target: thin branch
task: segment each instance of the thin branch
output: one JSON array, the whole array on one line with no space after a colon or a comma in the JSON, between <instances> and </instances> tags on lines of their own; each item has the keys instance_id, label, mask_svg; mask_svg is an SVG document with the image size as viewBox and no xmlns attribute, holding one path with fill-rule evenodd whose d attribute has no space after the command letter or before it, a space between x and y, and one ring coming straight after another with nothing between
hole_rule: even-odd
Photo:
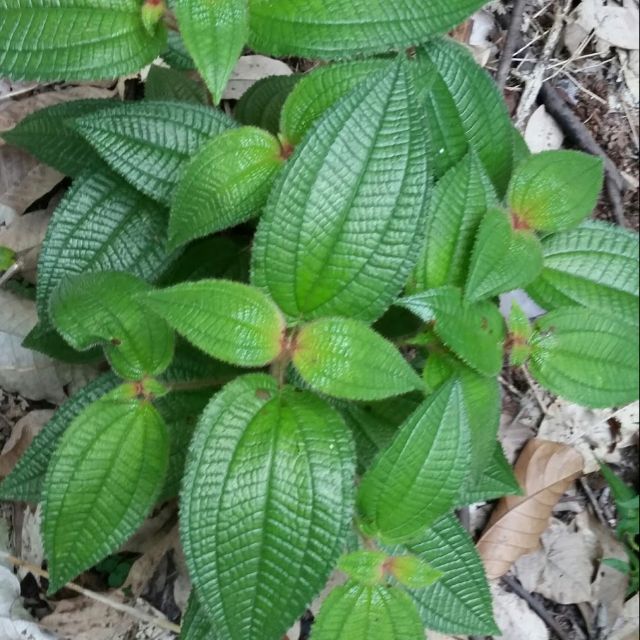
<instances>
[{"instance_id":1,"label":"thin branch","mask_svg":"<svg viewBox=\"0 0 640 640\"><path fill-rule=\"evenodd\" d=\"M10 279L17 275L23 268L23 262L20 260L18 260L8 268L0 277L0 287L7 283Z\"/></svg>"},{"instance_id":2,"label":"thin branch","mask_svg":"<svg viewBox=\"0 0 640 640\"><path fill-rule=\"evenodd\" d=\"M519 38L523 19L526 0L516 0L514 4L510 20L510 23L496 76L496 83L501 92L504 90L510 72L512 61Z\"/></svg>"},{"instance_id":3,"label":"thin branch","mask_svg":"<svg viewBox=\"0 0 640 640\"><path fill-rule=\"evenodd\" d=\"M180 626L163 619L152 616L129 606L116 601L103 595L84 588L74 583L70 582L65 585L66 588L118 611L138 620L176 633L180 633ZM48 572L36 566L3 551L0 551L0 558L6 560L15 566L19 566L24 568L33 574L46 579L50 579Z\"/></svg>"},{"instance_id":4,"label":"thin branch","mask_svg":"<svg viewBox=\"0 0 640 640\"><path fill-rule=\"evenodd\" d=\"M595 513L599 521L605 528L609 528L609 524L598 502L596 497L588 483L585 478L580 478L579 483L581 488L587 497L589 502Z\"/></svg>"}]
</instances>

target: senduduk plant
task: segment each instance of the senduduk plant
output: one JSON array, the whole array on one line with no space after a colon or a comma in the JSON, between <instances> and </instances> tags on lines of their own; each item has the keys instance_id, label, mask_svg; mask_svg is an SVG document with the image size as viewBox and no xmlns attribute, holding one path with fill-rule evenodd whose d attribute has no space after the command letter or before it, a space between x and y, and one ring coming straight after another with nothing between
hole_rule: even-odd
<instances>
[{"instance_id":1,"label":"senduduk plant","mask_svg":"<svg viewBox=\"0 0 640 640\"><path fill-rule=\"evenodd\" d=\"M181 539L194 589L183 624L184 639L279 640L339 566L349 579L328 596L313 627L312 640L419 640L427 628L454 634L496 633L487 581L471 539L454 515L455 508L519 491L496 438L500 412L499 376L506 358L554 393L594 408L623 404L638 398L638 244L635 235L603 223L585 221L595 206L603 176L601 160L572 150L529 155L488 75L445 32L482 5L482 0L277 0L175 0L169 20L162 2L127 0L0 0L0 72L18 80L93 79L132 73L161 55L171 68L151 67L144 101L84 100L57 105L31 115L3 137L75 179L50 222L38 265L38 323L25 344L65 361L105 358L112 368L65 402L0 488L2 498L41 502L51 592L118 549L158 503L179 494ZM246 43L260 53L334 61L305 74L259 81L235 106L235 120L216 108L233 66ZM498 295L523 287L547 312L532 323L517 305L506 324L498 308ZM184 71L196 67L213 99Z\"/></svg>"}]
</instances>

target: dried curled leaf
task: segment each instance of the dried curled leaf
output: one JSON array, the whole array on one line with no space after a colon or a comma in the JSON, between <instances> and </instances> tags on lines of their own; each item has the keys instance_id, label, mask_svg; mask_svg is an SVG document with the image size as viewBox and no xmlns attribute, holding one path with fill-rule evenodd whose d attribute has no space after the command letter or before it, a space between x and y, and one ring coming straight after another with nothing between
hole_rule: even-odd
<instances>
[{"instance_id":1,"label":"dried curled leaf","mask_svg":"<svg viewBox=\"0 0 640 640\"><path fill-rule=\"evenodd\" d=\"M582 456L573 448L553 442L534 438L526 445L515 466L515 476L525 492L525 496L507 496L500 501L477 545L478 552L483 560L488 579L496 579L504 575L519 557L537 549L540 537L547 527L553 508L574 480L582 474L584 462Z\"/></svg>"}]
</instances>

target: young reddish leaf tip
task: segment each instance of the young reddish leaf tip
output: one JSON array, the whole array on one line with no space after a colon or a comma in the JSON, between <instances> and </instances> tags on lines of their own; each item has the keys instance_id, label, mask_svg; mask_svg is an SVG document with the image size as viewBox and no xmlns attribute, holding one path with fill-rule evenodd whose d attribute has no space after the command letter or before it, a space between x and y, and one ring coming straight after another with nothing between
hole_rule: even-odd
<instances>
[{"instance_id":1,"label":"young reddish leaf tip","mask_svg":"<svg viewBox=\"0 0 640 640\"><path fill-rule=\"evenodd\" d=\"M511 220L512 228L517 231L522 231L531 230L532 228L525 219L520 216L516 213L512 211L511 214Z\"/></svg>"},{"instance_id":2,"label":"young reddish leaf tip","mask_svg":"<svg viewBox=\"0 0 640 640\"><path fill-rule=\"evenodd\" d=\"M281 145L280 158L285 161L292 155L296 148L289 142L285 140L281 140Z\"/></svg>"},{"instance_id":3,"label":"young reddish leaf tip","mask_svg":"<svg viewBox=\"0 0 640 640\"><path fill-rule=\"evenodd\" d=\"M154 35L157 29L159 23L166 11L166 5L164 0L146 0L142 6L142 21L145 28L150 35Z\"/></svg>"}]
</instances>

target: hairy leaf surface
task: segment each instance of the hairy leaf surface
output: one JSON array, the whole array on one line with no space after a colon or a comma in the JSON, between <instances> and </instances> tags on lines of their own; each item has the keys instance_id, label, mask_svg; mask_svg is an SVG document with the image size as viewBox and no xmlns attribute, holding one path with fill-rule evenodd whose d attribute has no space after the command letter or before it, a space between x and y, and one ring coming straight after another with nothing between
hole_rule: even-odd
<instances>
[{"instance_id":1,"label":"hairy leaf surface","mask_svg":"<svg viewBox=\"0 0 640 640\"><path fill-rule=\"evenodd\" d=\"M244 125L260 127L275 135L279 133L282 108L293 89L303 76L299 74L278 76L271 76L261 79L250 87L241 97L235 106L234 115L237 120Z\"/></svg>"},{"instance_id":2,"label":"hairy leaf surface","mask_svg":"<svg viewBox=\"0 0 640 640\"><path fill-rule=\"evenodd\" d=\"M116 373L127 380L138 380L147 375L155 375L164 371L172 359L174 348L174 335L164 320L149 315L139 302L140 296L151 289L150 285L126 273L114 272L79 275L63 280L53 293L50 303L50 314L55 327L74 348L82 350L99 345L103 346L107 358Z\"/></svg>"},{"instance_id":3,"label":"hairy leaf surface","mask_svg":"<svg viewBox=\"0 0 640 640\"><path fill-rule=\"evenodd\" d=\"M160 52L166 40L166 30L162 24L156 24L154 28L147 29L143 21L143 4L138 0L59 0L52 2L45 0L0 0L0 74L9 76L15 80L93 80L115 77L135 72L153 60Z\"/></svg>"},{"instance_id":4,"label":"hairy leaf surface","mask_svg":"<svg viewBox=\"0 0 640 640\"><path fill-rule=\"evenodd\" d=\"M219 103L228 80L247 40L249 31L248 0L175 0L174 9L184 42L213 97L214 104Z\"/></svg>"},{"instance_id":5,"label":"hairy leaf surface","mask_svg":"<svg viewBox=\"0 0 640 640\"><path fill-rule=\"evenodd\" d=\"M472 302L488 298L526 286L536 278L542 270L543 257L540 241L530 230L514 230L506 213L497 209L491 209L486 214L480 226L474 247L465 290L465 297Z\"/></svg>"},{"instance_id":6,"label":"hairy leaf surface","mask_svg":"<svg viewBox=\"0 0 640 640\"><path fill-rule=\"evenodd\" d=\"M316 390L334 397L355 400L379 400L422 388L422 382L416 373L392 344L385 340L365 324L359 321L345 318L329 318L317 320L303 327L294 339L293 363L306 383Z\"/></svg>"},{"instance_id":7,"label":"hairy leaf surface","mask_svg":"<svg viewBox=\"0 0 640 640\"><path fill-rule=\"evenodd\" d=\"M390 446L376 460L361 482L358 497L358 505L365 531L391 543L415 538L453 507L468 472L469 458L469 425L460 384L448 383L429 397L404 423Z\"/></svg>"},{"instance_id":8,"label":"hairy leaf surface","mask_svg":"<svg viewBox=\"0 0 640 640\"><path fill-rule=\"evenodd\" d=\"M163 420L150 403L128 398L121 387L88 406L71 424L62 437L49 465L44 484L43 523L43 538L49 564L50 581L49 592L54 593L75 576L118 548L144 520L161 490L168 463L168 436Z\"/></svg>"},{"instance_id":9,"label":"hairy leaf surface","mask_svg":"<svg viewBox=\"0 0 640 640\"><path fill-rule=\"evenodd\" d=\"M482 564L472 540L453 513L442 517L432 525L421 540L406 545L406 549L443 573L442 577L434 584L424 589L410 591L411 596L416 604L426 627L443 633L458 634L495 634L499 631L493 618L492 607L492 600Z\"/></svg>"},{"instance_id":10,"label":"hairy leaf surface","mask_svg":"<svg viewBox=\"0 0 640 640\"><path fill-rule=\"evenodd\" d=\"M414 604L409 596L399 588L382 585L367 586L349 580L345 585L335 588L322 605L313 628L313 640L341 640L345 638L352 640L423 640L425 636L422 622Z\"/></svg>"},{"instance_id":11,"label":"hairy leaf surface","mask_svg":"<svg viewBox=\"0 0 640 640\"><path fill-rule=\"evenodd\" d=\"M172 205L169 227L169 242L173 248L195 239L236 225L259 213L266 202L274 180L284 161L279 141L270 133L254 127L243 127L220 134L204 145L188 165L176 190Z\"/></svg>"},{"instance_id":12,"label":"hairy leaf surface","mask_svg":"<svg viewBox=\"0 0 640 640\"><path fill-rule=\"evenodd\" d=\"M60 439L72 421L92 403L100 398L113 389L118 385L118 378L110 373L101 376L77 392L58 409L52 418L48 421L43 430L38 433L25 453L19 460L12 472L0 483L0 499L30 502L35 503L40 502L44 480L50 459Z\"/></svg>"},{"instance_id":13,"label":"hairy leaf surface","mask_svg":"<svg viewBox=\"0 0 640 640\"><path fill-rule=\"evenodd\" d=\"M171 101L186 102L198 104L207 104L207 94L203 85L189 77L184 71L153 65L150 70L145 83L145 99L152 101Z\"/></svg>"},{"instance_id":14,"label":"hairy leaf surface","mask_svg":"<svg viewBox=\"0 0 640 640\"><path fill-rule=\"evenodd\" d=\"M445 285L464 286L476 234L481 221L486 211L497 202L495 191L482 165L474 153L468 153L461 161L450 169L446 173L436 184L432 192L426 219L425 244L417 264L412 281L412 287L419 291L439 287Z\"/></svg>"},{"instance_id":15,"label":"hairy leaf surface","mask_svg":"<svg viewBox=\"0 0 640 640\"><path fill-rule=\"evenodd\" d=\"M238 378L215 396L201 417L189 454L182 495L181 534L191 578L209 617L222 637L237 640L256 637L278 640L323 586L342 549L351 517L353 496L354 453L349 434L338 414L316 396L289 388L278 390L274 378L258 374Z\"/></svg>"},{"instance_id":16,"label":"hairy leaf surface","mask_svg":"<svg viewBox=\"0 0 640 640\"><path fill-rule=\"evenodd\" d=\"M253 255L254 281L258 286L266 288L283 311L292 318L343 315L373 322L387 309L405 282L414 262L421 238L416 229L422 228L429 180L423 117L416 101L413 84L405 65L392 65L383 77L366 83L332 107L300 146L276 181L256 236Z\"/></svg>"},{"instance_id":17,"label":"hairy leaf surface","mask_svg":"<svg viewBox=\"0 0 640 640\"><path fill-rule=\"evenodd\" d=\"M14 129L2 133L2 137L10 144L24 148L44 163L67 175L75 177L89 170L100 170L106 166L92 147L73 128L73 123L76 118L113 106L115 102L105 99L91 99L66 102L36 111L25 118Z\"/></svg>"},{"instance_id":18,"label":"hairy leaf surface","mask_svg":"<svg viewBox=\"0 0 640 640\"><path fill-rule=\"evenodd\" d=\"M280 0L276 5L270 0L250 0L251 32L250 44L256 50L276 56L291 55L332 60L360 54L387 53L391 48L402 49L422 43L430 34L445 32L462 21L482 5L482 0L431 0L425 3L421 0L398 0L392 3L381 0L316 0L302 5L296 0Z\"/></svg>"},{"instance_id":19,"label":"hairy leaf surface","mask_svg":"<svg viewBox=\"0 0 640 640\"><path fill-rule=\"evenodd\" d=\"M541 384L562 397L589 407L602 408L626 404L638 399L639 379L639 342L637 326L625 323L623 319L601 313L595 314L592 310L583 308L566 308L548 313L537 321L534 326L535 331L531 341L532 352L529 367L532 374Z\"/></svg>"},{"instance_id":20,"label":"hairy leaf surface","mask_svg":"<svg viewBox=\"0 0 640 640\"><path fill-rule=\"evenodd\" d=\"M139 190L154 199L168 204L181 173L188 161L205 141L234 126L233 121L220 111L202 106L188 103L139 101L121 105L116 108L89 115L75 121L74 127L96 150L109 166Z\"/></svg>"},{"instance_id":21,"label":"hairy leaf surface","mask_svg":"<svg viewBox=\"0 0 640 640\"><path fill-rule=\"evenodd\" d=\"M324 112L371 75L384 70L390 66L390 62L386 60L361 60L336 64L315 69L303 77L288 97L283 107L280 125L280 130L287 143L293 146L298 145L312 126Z\"/></svg>"},{"instance_id":22,"label":"hairy leaf surface","mask_svg":"<svg viewBox=\"0 0 640 640\"><path fill-rule=\"evenodd\" d=\"M507 199L510 208L519 224L528 226L539 231L552 232L565 230L576 226L588 216L594 208L603 183L603 163L600 158L576 151L549 151L533 155L521 163L515 170L510 183Z\"/></svg>"},{"instance_id":23,"label":"hairy leaf surface","mask_svg":"<svg viewBox=\"0 0 640 640\"><path fill-rule=\"evenodd\" d=\"M549 236L543 239L544 268L541 276L527 287L527 292L544 308L551 310L559 307L581 305L598 311L606 310L614 315L618 315L627 322L637 323L639 310L639 255L637 234L598 222L590 222L575 229Z\"/></svg>"},{"instance_id":24,"label":"hairy leaf surface","mask_svg":"<svg viewBox=\"0 0 640 640\"><path fill-rule=\"evenodd\" d=\"M504 323L498 310L492 303L486 302L472 304L463 300L460 291L454 287L446 286L417 294L401 300L398 304L410 310L425 322L433 324L433 328L438 337L467 364L486 376L496 376L502 367L504 333Z\"/></svg>"},{"instance_id":25,"label":"hairy leaf surface","mask_svg":"<svg viewBox=\"0 0 640 640\"><path fill-rule=\"evenodd\" d=\"M434 39L418 50L416 75L419 92L426 110L434 160L434 170L438 176L460 161L469 148L474 149L501 196L505 192L511 172L513 155L512 125L505 103L493 80L485 70L478 66L466 48L448 39Z\"/></svg>"},{"instance_id":26,"label":"hairy leaf surface","mask_svg":"<svg viewBox=\"0 0 640 640\"><path fill-rule=\"evenodd\" d=\"M280 352L285 328L284 319L279 310L263 292L248 285L222 280L204 280L197 282L180 284L165 290L151 292L140 298L141 302L165 320L172 327L196 346L215 358L237 365L249 367L261 367L275 359Z\"/></svg>"}]
</instances>

